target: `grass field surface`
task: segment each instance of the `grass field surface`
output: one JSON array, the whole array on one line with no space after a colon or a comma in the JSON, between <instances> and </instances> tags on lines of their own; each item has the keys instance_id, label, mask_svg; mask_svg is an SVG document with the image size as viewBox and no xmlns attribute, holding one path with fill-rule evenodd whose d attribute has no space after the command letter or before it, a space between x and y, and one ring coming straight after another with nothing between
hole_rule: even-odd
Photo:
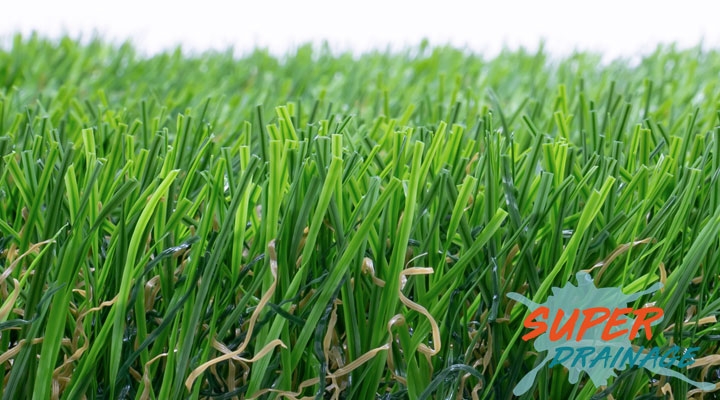
<instances>
[{"instance_id":1,"label":"grass field surface","mask_svg":"<svg viewBox=\"0 0 720 400\"><path fill-rule=\"evenodd\" d=\"M506 51L491 60L448 47L419 46L395 53L338 54L305 45L279 59L260 49L241 57L215 52L190 57L179 50L141 58L132 46L17 36L0 54L0 376L3 399L179 399L183 398L510 399L513 387L543 358L522 338L527 308L506 296L513 291L540 303L585 269L598 287L617 287L630 294L662 282L664 289L636 300L635 309L652 302L666 313L649 340L641 334L633 345L699 347L694 365L681 372L696 381L719 383L720 235L720 52L661 47L635 65L621 60L604 65L601 55L578 53L558 60L542 52ZM583 375L572 385L565 367L542 367L526 399L716 398L681 381L636 368L622 371L598 389Z\"/></svg>"}]
</instances>

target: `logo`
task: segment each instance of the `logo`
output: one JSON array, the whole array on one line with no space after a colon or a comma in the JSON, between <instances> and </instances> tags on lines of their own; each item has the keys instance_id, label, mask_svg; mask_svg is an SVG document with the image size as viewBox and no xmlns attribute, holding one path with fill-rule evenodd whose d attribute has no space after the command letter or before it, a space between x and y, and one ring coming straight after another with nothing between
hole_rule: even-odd
<instances>
[{"instance_id":1,"label":"logo","mask_svg":"<svg viewBox=\"0 0 720 400\"><path fill-rule=\"evenodd\" d=\"M577 383L580 373L584 371L596 387L607 385L608 378L617 376L615 370L623 370L633 366L646 369L654 373L680 379L702 390L712 390L715 384L693 381L670 367L685 368L693 363L698 347L683 349L678 346L646 348L632 345L632 340L643 334L648 340L652 338L651 327L661 322L663 318L663 309L653 306L634 309L629 306L643 295L653 293L663 287L661 283L657 283L647 290L627 295L618 287L596 288L591 277L587 272L578 272L576 276L578 285L567 284L562 288L555 287L545 303L538 304L518 293L508 293L508 297L527 306L531 312L525 319L523 325L530 331L521 338L526 341L535 339L533 346L537 352L547 351L547 355L542 362L522 378L512 392L517 396L524 394L531 388L540 369L549 363L549 368L560 364L569 370L569 383Z\"/></svg>"}]
</instances>

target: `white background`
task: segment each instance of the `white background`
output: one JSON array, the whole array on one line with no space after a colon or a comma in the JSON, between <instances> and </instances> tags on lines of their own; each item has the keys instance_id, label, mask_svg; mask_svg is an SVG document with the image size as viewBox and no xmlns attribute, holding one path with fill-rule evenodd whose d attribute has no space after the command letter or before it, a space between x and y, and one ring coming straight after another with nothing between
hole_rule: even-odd
<instances>
[{"instance_id":1,"label":"white background","mask_svg":"<svg viewBox=\"0 0 720 400\"><path fill-rule=\"evenodd\" d=\"M337 50L349 49L359 52L374 48L398 48L419 43L424 37L434 44L450 43L492 56L504 47L536 49L542 38L551 54L562 55L577 50L603 51L607 58L631 57L652 51L658 43L675 43L684 48L702 42L705 48L720 48L720 1L611 0L581 1L576 0L524 1L516 0L472 1L444 0L435 2L378 0L360 1L303 0L295 1L238 1L204 0L191 2L139 0L111 1L72 0L68 1L0 0L0 42L6 49L13 33L37 31L46 36L57 37L64 33L88 39L95 33L117 42L130 39L147 55L181 44L184 50L194 52L210 49L226 50L231 45L239 55L258 45L269 48L274 54L281 54L302 43L326 40Z\"/></svg>"}]
</instances>

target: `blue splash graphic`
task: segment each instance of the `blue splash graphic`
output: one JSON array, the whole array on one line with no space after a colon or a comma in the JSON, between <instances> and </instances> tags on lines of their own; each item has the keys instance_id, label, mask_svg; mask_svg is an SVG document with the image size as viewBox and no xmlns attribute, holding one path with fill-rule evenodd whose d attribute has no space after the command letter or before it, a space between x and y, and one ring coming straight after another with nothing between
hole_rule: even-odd
<instances>
[{"instance_id":1,"label":"blue splash graphic","mask_svg":"<svg viewBox=\"0 0 720 400\"><path fill-rule=\"evenodd\" d=\"M659 348L646 349L642 348L634 349L627 333L605 341L601 338L605 324L595 325L588 329L578 342L574 328L571 341L564 337L560 340L551 341L549 332L552 321L560 312L564 313L560 327L569 320L573 311L601 307L611 310L630 307L632 303L643 295L653 293L661 288L663 284L657 283L643 291L627 295L619 288L597 288L593 283L592 277L586 272L577 272L576 277L579 285L575 286L568 282L563 288L552 287L552 294L545 303L539 304L517 293L511 292L506 296L525 305L532 311L542 307L549 308L549 316L546 320L548 329L535 338L533 346L537 352L547 351L547 355L541 363L523 377L512 392L518 397L530 390L540 369L550 362L550 366L562 365L569 370L569 382L576 384L582 371L586 372L595 387L607 385L608 379L617 376L615 369L622 371L633 366L644 368L656 374L677 378L706 391L714 389L715 385L708 382L697 382L668 367L673 366L682 368L694 362L694 352L697 348L688 349L684 352L679 347L674 346L662 352ZM622 321L622 326L611 329L609 333L618 333L622 327L631 327L637 322L626 314L616 320ZM652 322L651 326L661 322L661 318ZM639 335L646 334L640 330Z\"/></svg>"}]
</instances>

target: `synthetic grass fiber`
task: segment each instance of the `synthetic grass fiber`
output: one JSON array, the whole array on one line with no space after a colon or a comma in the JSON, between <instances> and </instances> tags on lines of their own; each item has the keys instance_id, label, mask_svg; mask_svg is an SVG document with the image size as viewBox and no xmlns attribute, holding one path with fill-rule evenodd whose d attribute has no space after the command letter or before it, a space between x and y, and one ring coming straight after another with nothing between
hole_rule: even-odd
<instances>
[{"instance_id":1,"label":"synthetic grass fiber","mask_svg":"<svg viewBox=\"0 0 720 400\"><path fill-rule=\"evenodd\" d=\"M490 59L458 49L421 44L405 51L339 55L321 47L303 46L280 58L260 49L241 56L230 51L189 55L179 50L149 57L139 55L130 44L17 36L0 54L0 377L3 399L178 399L182 398L509 399L517 382L544 358L522 339L527 308L506 296L515 291L539 303L586 269L598 287L618 287L631 294L661 282L664 289L636 300L635 309L650 302L662 307L666 318L654 328L651 340L638 336L634 345L700 347L694 366L681 372L696 381L718 383L720 239L720 52L663 46L634 62L619 60L603 64L599 54L579 53L553 60L543 51L506 51ZM684 382L636 368L621 371L598 389L582 374L577 384L569 384L567 368L544 366L525 398L549 399L706 397Z\"/></svg>"}]
</instances>

